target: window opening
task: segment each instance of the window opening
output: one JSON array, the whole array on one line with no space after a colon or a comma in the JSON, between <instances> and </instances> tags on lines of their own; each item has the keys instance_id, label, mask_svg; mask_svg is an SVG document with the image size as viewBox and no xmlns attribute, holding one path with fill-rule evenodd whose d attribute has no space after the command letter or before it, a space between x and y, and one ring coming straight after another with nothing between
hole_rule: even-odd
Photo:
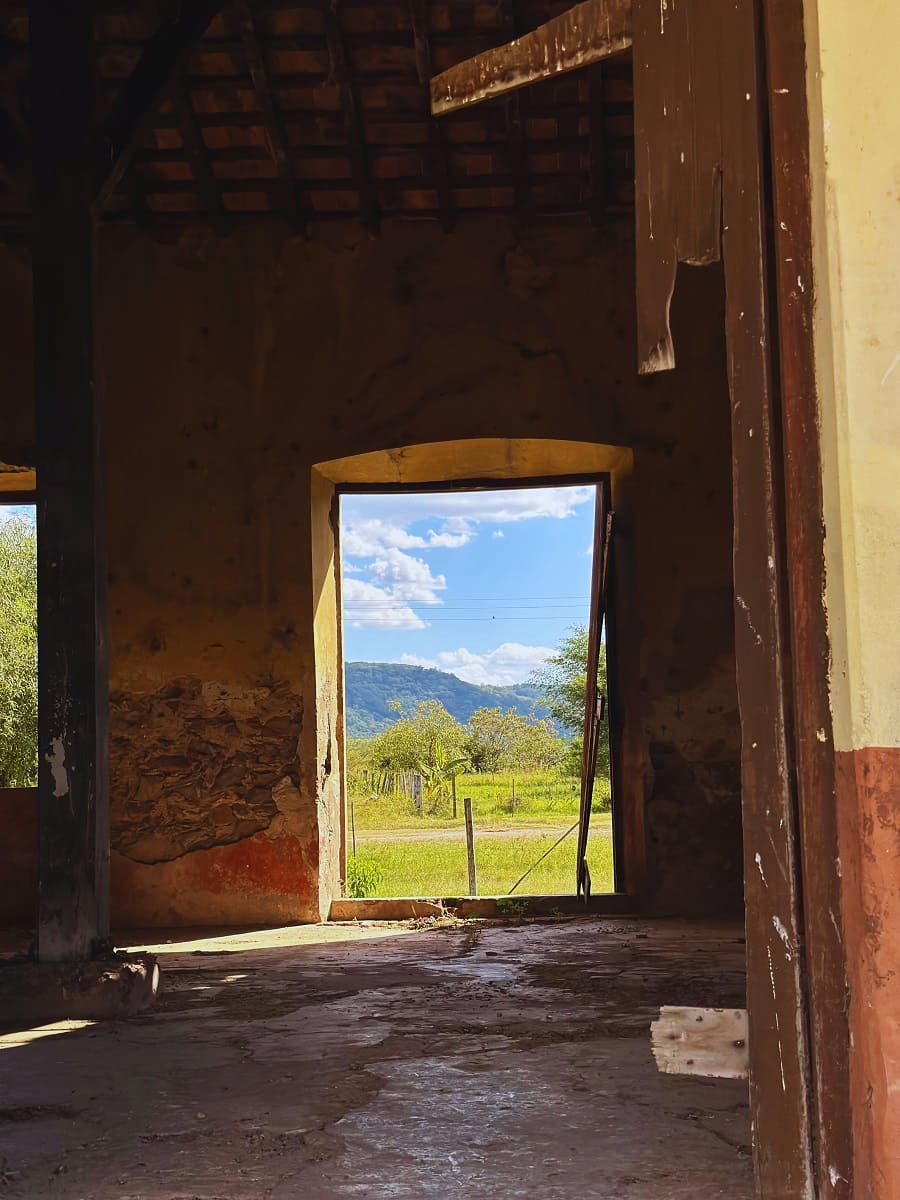
<instances>
[{"instance_id":1,"label":"window opening","mask_svg":"<svg viewBox=\"0 0 900 1200\"><path fill-rule=\"evenodd\" d=\"M606 477L598 482L424 491L344 489L340 497L341 600L345 679L345 893L350 897L499 896L574 895L584 862L594 894L614 891L613 809L606 705L595 700L607 694L604 622L589 648L598 570L602 574L609 487ZM590 710L603 716L583 746L588 654L598 663L597 689L587 689ZM591 770L591 788L584 788L585 770ZM598 514L604 528L595 537Z\"/></svg>"}]
</instances>

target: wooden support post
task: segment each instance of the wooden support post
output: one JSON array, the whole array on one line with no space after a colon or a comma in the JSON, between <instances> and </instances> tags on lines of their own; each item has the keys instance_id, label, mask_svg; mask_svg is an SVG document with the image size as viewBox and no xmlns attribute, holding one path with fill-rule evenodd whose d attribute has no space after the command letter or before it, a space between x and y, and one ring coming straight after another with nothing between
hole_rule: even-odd
<instances>
[{"instance_id":1,"label":"wooden support post","mask_svg":"<svg viewBox=\"0 0 900 1200\"><path fill-rule=\"evenodd\" d=\"M472 798L466 797L463 801L464 807L466 841L467 847L468 882L468 895L477 896L477 885L474 840L474 831L472 811Z\"/></svg>"},{"instance_id":2,"label":"wooden support post","mask_svg":"<svg viewBox=\"0 0 900 1200\"><path fill-rule=\"evenodd\" d=\"M94 381L93 312L93 129L95 89L91 5L55 0L33 0L29 5L32 95L34 237L32 253L37 443L39 706L39 810L40 814L38 954L44 962L90 958L95 942L108 936L109 807L107 769L106 567L103 534L102 473Z\"/></svg>"}]
</instances>

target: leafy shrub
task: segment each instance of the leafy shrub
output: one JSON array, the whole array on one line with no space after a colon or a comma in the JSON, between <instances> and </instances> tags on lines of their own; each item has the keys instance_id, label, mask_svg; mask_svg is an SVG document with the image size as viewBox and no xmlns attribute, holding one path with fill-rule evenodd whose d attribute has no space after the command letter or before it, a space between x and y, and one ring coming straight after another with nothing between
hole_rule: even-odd
<instances>
[{"instance_id":1,"label":"leafy shrub","mask_svg":"<svg viewBox=\"0 0 900 1200\"><path fill-rule=\"evenodd\" d=\"M33 787L37 781L37 628L36 605L36 536L33 525L22 516L0 518L0 787Z\"/></svg>"},{"instance_id":2,"label":"leafy shrub","mask_svg":"<svg viewBox=\"0 0 900 1200\"><path fill-rule=\"evenodd\" d=\"M376 862L356 856L350 855L347 862L346 895L351 898L366 898L372 896L384 878L384 871Z\"/></svg>"}]
</instances>

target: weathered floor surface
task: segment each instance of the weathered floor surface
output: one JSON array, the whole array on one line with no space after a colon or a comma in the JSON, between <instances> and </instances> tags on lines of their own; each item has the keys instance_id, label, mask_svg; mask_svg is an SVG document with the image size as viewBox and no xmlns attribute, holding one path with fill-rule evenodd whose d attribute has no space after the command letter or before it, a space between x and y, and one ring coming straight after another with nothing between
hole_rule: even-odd
<instances>
[{"instance_id":1,"label":"weathered floor surface","mask_svg":"<svg viewBox=\"0 0 900 1200\"><path fill-rule=\"evenodd\" d=\"M736 927L586 917L569 921L417 930L381 925L302 927L159 946L165 991L154 1011L126 1022L83 1026L62 1025L0 1038L0 1195L15 1200L264 1200L335 1198L598 1200L749 1200L753 1193L745 1083L660 1076L651 1057L648 1026L661 1004L742 1005L743 943Z\"/></svg>"}]
</instances>

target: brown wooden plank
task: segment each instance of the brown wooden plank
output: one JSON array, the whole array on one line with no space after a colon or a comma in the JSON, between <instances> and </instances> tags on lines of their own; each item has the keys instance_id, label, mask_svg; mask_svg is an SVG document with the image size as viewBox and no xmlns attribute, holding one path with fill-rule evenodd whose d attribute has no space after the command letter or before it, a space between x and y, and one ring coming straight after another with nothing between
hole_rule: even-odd
<instances>
[{"instance_id":1,"label":"brown wooden plank","mask_svg":"<svg viewBox=\"0 0 900 1200\"><path fill-rule=\"evenodd\" d=\"M724 11L721 5L700 5L687 1L661 9L648 3L637 3L634 14L635 62L635 190L637 274L642 282L637 295L638 370L644 375L675 366L675 352L668 319L678 263L708 264L720 258L722 149L719 46L723 36Z\"/></svg>"},{"instance_id":2,"label":"brown wooden plank","mask_svg":"<svg viewBox=\"0 0 900 1200\"><path fill-rule=\"evenodd\" d=\"M172 82L182 70L190 52L222 5L222 0L192 0L178 6L177 10L163 21L154 37L146 44L137 67L120 89L109 115L96 139L97 187L94 203L95 214L100 214L125 173L151 122L157 108Z\"/></svg>"},{"instance_id":3,"label":"brown wooden plank","mask_svg":"<svg viewBox=\"0 0 900 1200\"><path fill-rule=\"evenodd\" d=\"M762 174L763 95L757 47L756 4L751 0L735 0L723 31L720 50L723 164L723 245L726 285L726 344L731 397L734 507L734 571L738 697L742 727L742 785L749 1033L751 1053L750 1092L757 1184L761 1198L809 1200L814 1196L811 1148L809 1053L800 908L795 792L788 738L788 647L786 637L786 587L778 480L778 413L773 373Z\"/></svg>"},{"instance_id":4,"label":"brown wooden plank","mask_svg":"<svg viewBox=\"0 0 900 1200\"><path fill-rule=\"evenodd\" d=\"M39 781L40 836L38 954L45 962L90 958L95 942L108 935L109 804L107 761L107 676L103 476L94 380L93 297L94 235L92 213L94 161L90 151L94 117L93 39L90 5L34 0L28 8L32 91L34 376L37 434Z\"/></svg>"},{"instance_id":5,"label":"brown wooden plank","mask_svg":"<svg viewBox=\"0 0 900 1200\"><path fill-rule=\"evenodd\" d=\"M822 1200L847 1200L852 1191L852 1165L848 1030L836 804L834 747L828 691L829 651L825 607L824 523L813 339L813 286L809 147L803 7L800 0L763 0L774 219L772 223L777 305L785 487L795 752L801 836L805 935L815 1107L816 1181Z\"/></svg>"},{"instance_id":6,"label":"brown wooden plank","mask_svg":"<svg viewBox=\"0 0 900 1200\"><path fill-rule=\"evenodd\" d=\"M432 111L436 114L445 114L510 92L538 81L600 61L631 46L631 16L632 0L585 0L571 9L518 39L473 57L435 76L431 84Z\"/></svg>"}]
</instances>

